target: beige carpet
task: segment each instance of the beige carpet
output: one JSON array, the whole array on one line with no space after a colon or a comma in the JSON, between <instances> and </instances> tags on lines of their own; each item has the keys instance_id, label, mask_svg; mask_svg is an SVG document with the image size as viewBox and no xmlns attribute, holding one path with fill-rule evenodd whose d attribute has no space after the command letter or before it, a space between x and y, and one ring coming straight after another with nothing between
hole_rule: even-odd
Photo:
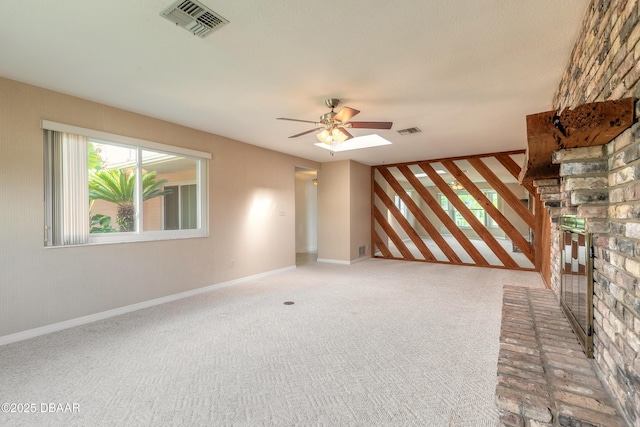
<instances>
[{"instance_id":1,"label":"beige carpet","mask_svg":"<svg viewBox=\"0 0 640 427\"><path fill-rule=\"evenodd\" d=\"M493 400L498 350L502 286L506 284L542 287L538 273L371 259L351 266L311 263L285 273L222 288L198 296L60 332L0 347L0 403L35 404L36 413L0 413L0 426L107 426L299 426L498 426ZM69 404L78 412L42 412L42 403Z\"/></svg>"},{"instance_id":2,"label":"beige carpet","mask_svg":"<svg viewBox=\"0 0 640 427\"><path fill-rule=\"evenodd\" d=\"M534 266L523 253L514 250L513 244L511 240L499 237L495 237L496 241L520 267L533 269ZM469 238L470 241L486 260L489 265L496 266L505 266L484 241L478 238ZM471 257L454 237L450 235L442 235L444 239L458 256L463 263L476 264ZM449 262L447 257L433 239L429 238L422 239L437 261ZM417 260L425 260L417 247L410 239L402 241ZM390 241L389 248L394 257L403 258L400 252L394 244ZM380 257L381 253L378 251L375 255Z\"/></svg>"}]
</instances>

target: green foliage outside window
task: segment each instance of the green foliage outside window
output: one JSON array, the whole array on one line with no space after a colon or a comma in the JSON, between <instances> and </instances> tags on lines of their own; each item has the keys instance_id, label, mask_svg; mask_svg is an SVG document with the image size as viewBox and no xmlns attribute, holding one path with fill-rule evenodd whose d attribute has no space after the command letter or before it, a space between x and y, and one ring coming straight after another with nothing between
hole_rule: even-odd
<instances>
[{"instance_id":1,"label":"green foliage outside window","mask_svg":"<svg viewBox=\"0 0 640 427\"><path fill-rule=\"evenodd\" d=\"M460 199L465 205L481 223L488 227L497 227L497 225L493 219L488 215L484 209L475 198L465 191L456 192ZM471 227L469 223L449 201L445 196L446 195L439 193L439 201L440 205L449 215L454 221L459 228L469 228ZM484 194L494 206L498 207L498 194L494 191L483 191Z\"/></svg>"}]
</instances>

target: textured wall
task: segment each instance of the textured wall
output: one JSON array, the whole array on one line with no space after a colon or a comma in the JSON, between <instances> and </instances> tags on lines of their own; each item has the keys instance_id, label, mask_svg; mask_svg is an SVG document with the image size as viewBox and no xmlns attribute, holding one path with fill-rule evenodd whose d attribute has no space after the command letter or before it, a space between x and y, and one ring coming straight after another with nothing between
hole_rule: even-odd
<instances>
[{"instance_id":1,"label":"textured wall","mask_svg":"<svg viewBox=\"0 0 640 427\"><path fill-rule=\"evenodd\" d=\"M348 263L350 259L350 160L345 160L323 163L318 173L318 191L317 195L318 201L318 259Z\"/></svg>"},{"instance_id":2,"label":"textured wall","mask_svg":"<svg viewBox=\"0 0 640 427\"><path fill-rule=\"evenodd\" d=\"M640 35L638 20L640 14L638 0L592 0L584 20L582 29L553 101L554 107L558 109L570 108L589 102L625 98L631 96L639 97L640 92L639 80L640 76L640 46L638 42Z\"/></svg>"},{"instance_id":3,"label":"textured wall","mask_svg":"<svg viewBox=\"0 0 640 427\"><path fill-rule=\"evenodd\" d=\"M0 337L19 332L256 274L295 265L294 206L294 166L317 169L319 164L285 155L159 120L9 80L0 78L0 249ZM210 215L209 220L210 236L206 238L55 248L44 248L43 132L40 126L42 119L208 152L213 156L209 165Z\"/></svg>"},{"instance_id":4,"label":"textured wall","mask_svg":"<svg viewBox=\"0 0 640 427\"><path fill-rule=\"evenodd\" d=\"M595 360L627 415L637 425L640 421L640 179L640 125L637 123L598 152L586 153L586 162L601 162L602 170L595 174L582 174L579 169L569 170L577 163L570 158L578 153L585 154L585 149L568 150L554 155L563 167L558 199L564 202L557 214L576 213L582 217L589 218L588 227L594 234L596 253L594 279L595 305ZM590 102L620 99L631 96L640 98L640 4L638 0L618 1L594 0L589 8L569 64L554 98L554 108L561 109ZM636 103L636 118L639 109Z\"/></svg>"},{"instance_id":5,"label":"textured wall","mask_svg":"<svg viewBox=\"0 0 640 427\"><path fill-rule=\"evenodd\" d=\"M369 246L371 239L370 222L366 219L370 218L371 204L371 167L348 159L334 162L323 163L318 174L318 259L328 261L344 263L350 263L359 258L358 251L358 246ZM365 256L370 257L370 250L366 250Z\"/></svg>"},{"instance_id":6,"label":"textured wall","mask_svg":"<svg viewBox=\"0 0 640 427\"><path fill-rule=\"evenodd\" d=\"M350 233L350 260L352 261L359 258L371 256L370 246L371 240L371 223L367 220L371 215L371 167L354 161L350 161L350 191L351 195L350 208L350 220L351 224ZM362 246L366 247L364 255L359 255L359 248Z\"/></svg>"}]
</instances>

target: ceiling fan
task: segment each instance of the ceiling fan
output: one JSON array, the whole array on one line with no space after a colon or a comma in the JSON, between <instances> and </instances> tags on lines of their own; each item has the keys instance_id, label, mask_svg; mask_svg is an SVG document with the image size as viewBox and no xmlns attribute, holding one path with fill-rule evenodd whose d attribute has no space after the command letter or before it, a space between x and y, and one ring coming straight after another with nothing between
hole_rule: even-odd
<instances>
[{"instance_id":1,"label":"ceiling fan","mask_svg":"<svg viewBox=\"0 0 640 427\"><path fill-rule=\"evenodd\" d=\"M333 112L341 100L330 98L325 100L325 104L332 110L320 116L320 121L313 121L285 118L277 118L277 120L287 120L315 124L316 128L297 134L291 136L288 138L294 138L317 131L321 131L316 135L320 141L330 145L335 142L342 142L354 137L345 128L389 129L392 127L393 122L374 122L352 121L350 120L361 111L345 106L338 113Z\"/></svg>"}]
</instances>

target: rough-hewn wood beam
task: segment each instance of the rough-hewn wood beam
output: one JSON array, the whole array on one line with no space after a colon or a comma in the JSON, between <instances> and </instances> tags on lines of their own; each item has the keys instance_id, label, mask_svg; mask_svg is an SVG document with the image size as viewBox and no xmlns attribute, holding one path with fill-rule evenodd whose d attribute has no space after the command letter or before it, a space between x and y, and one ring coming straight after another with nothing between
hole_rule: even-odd
<instances>
[{"instance_id":1,"label":"rough-hewn wood beam","mask_svg":"<svg viewBox=\"0 0 640 427\"><path fill-rule=\"evenodd\" d=\"M606 144L633 124L635 100L633 97L620 100L598 102L581 105L572 110L566 109L559 114L555 110L526 116L528 146L525 156L525 161L519 176L520 183L527 184L536 179L557 178L559 174L559 165L552 164L552 153L557 150Z\"/></svg>"}]
</instances>

